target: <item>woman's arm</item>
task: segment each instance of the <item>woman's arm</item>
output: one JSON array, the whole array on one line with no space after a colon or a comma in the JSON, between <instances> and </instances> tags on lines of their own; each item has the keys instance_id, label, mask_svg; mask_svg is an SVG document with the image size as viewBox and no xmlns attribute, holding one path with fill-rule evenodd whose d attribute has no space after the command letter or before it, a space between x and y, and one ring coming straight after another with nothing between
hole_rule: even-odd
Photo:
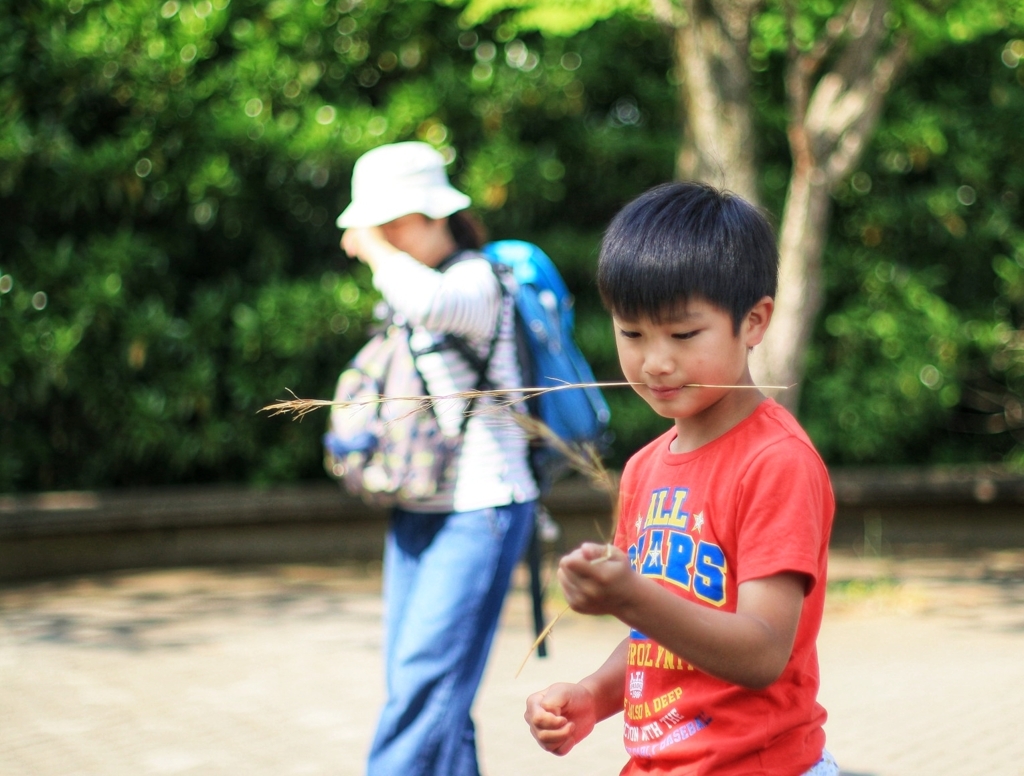
<instances>
[{"instance_id":1,"label":"woman's arm","mask_svg":"<svg viewBox=\"0 0 1024 776\"><path fill-rule=\"evenodd\" d=\"M403 313L412 325L421 325L434 332L446 332L488 341L493 336L500 308L501 292L496 276L484 258L459 263L442 273L427 267L402 253L380 265L374 273L374 284L393 308Z\"/></svg>"},{"instance_id":2,"label":"woman's arm","mask_svg":"<svg viewBox=\"0 0 1024 776\"><path fill-rule=\"evenodd\" d=\"M373 269L373 282L393 309L403 314L410 323L437 332L446 332L481 339L488 339L493 335L500 309L501 286L486 260L460 262L442 274L389 244L379 228L348 229L343 236L342 247L351 255L356 256Z\"/></svg>"}]
</instances>

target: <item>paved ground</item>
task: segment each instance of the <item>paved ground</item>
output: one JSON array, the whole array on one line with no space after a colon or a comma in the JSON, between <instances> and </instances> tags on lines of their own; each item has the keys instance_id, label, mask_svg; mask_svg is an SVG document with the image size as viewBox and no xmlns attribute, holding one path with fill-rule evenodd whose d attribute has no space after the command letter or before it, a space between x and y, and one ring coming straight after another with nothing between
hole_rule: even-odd
<instances>
[{"instance_id":1,"label":"paved ground","mask_svg":"<svg viewBox=\"0 0 1024 776\"><path fill-rule=\"evenodd\" d=\"M244 570L189 570L120 574L0 588L0 775L7 776L245 775L358 774L381 696L378 576L374 568L286 566ZM820 699L829 710L828 743L849 776L1021 776L1024 770L1024 553L987 553L968 560L860 560L851 556L833 556L828 610L820 641L823 682ZM530 642L526 597L520 590L511 597L477 708L482 762L486 776L617 774L623 760L616 721L604 722L584 745L562 760L545 754L534 746L521 717L525 695L553 680L577 678L598 664L623 633L616 622L568 614L557 626L549 660L531 660L518 680L513 676Z\"/></svg>"}]
</instances>

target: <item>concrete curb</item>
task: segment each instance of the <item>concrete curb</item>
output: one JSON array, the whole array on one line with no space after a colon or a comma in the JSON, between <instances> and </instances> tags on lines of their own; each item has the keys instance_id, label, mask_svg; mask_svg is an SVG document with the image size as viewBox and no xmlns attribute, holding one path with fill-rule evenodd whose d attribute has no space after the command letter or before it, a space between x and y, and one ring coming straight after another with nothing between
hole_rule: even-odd
<instances>
[{"instance_id":1,"label":"concrete curb","mask_svg":"<svg viewBox=\"0 0 1024 776\"><path fill-rule=\"evenodd\" d=\"M343 492L333 483L327 481L284 487L260 488L230 485L186 486L139 490L64 492L0 496L0 582L127 568L195 565L362 560L379 559L382 550L386 510L371 508ZM870 553L892 552L909 545L927 546L936 551L958 553L978 547L1024 546L1024 475L1005 468L988 466L921 469L874 468L837 470L832 473L838 508L832 543ZM555 550L571 547L585 540L606 540L609 498L577 478L560 482L545 499L546 506L564 528Z\"/></svg>"}]
</instances>

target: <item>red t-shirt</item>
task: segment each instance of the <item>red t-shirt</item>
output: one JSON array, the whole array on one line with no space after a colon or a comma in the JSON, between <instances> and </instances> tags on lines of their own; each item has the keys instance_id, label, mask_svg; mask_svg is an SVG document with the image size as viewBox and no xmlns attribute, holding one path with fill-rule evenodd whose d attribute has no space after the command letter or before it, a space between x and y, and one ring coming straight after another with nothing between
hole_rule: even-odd
<instances>
[{"instance_id":1,"label":"red t-shirt","mask_svg":"<svg viewBox=\"0 0 1024 776\"><path fill-rule=\"evenodd\" d=\"M624 470L620 489L620 515L615 544L629 555L635 570L685 599L725 611L735 612L739 583L790 571L806 575L808 582L792 655L780 678L765 690L752 691L702 673L635 630L630 635L624 696L624 744L631 758L621 774L670 774L677 776L752 774L797 776L815 764L823 754L825 710L816 702L819 678L816 644L824 602L828 542L834 511L834 500L826 468L804 431L786 410L768 398L751 415L717 439L690 453L674 454L668 451L676 433L672 429L631 457Z\"/></svg>"}]
</instances>

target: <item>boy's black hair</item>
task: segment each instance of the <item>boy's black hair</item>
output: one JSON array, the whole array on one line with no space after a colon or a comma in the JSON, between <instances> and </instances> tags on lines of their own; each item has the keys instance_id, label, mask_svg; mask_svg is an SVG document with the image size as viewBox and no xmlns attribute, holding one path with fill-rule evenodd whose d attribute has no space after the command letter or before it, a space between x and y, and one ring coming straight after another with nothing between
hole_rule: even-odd
<instances>
[{"instance_id":1,"label":"boy's black hair","mask_svg":"<svg viewBox=\"0 0 1024 776\"><path fill-rule=\"evenodd\" d=\"M654 187L625 206L613 219L604 236L598 267L598 286L603 302L612 313L630 321L645 318L658 321L670 316L690 298L700 298L730 313L736 334L744 317L763 296L775 297L778 274L778 256L774 232L762 212L742 198L701 183L670 183Z\"/></svg>"}]
</instances>

